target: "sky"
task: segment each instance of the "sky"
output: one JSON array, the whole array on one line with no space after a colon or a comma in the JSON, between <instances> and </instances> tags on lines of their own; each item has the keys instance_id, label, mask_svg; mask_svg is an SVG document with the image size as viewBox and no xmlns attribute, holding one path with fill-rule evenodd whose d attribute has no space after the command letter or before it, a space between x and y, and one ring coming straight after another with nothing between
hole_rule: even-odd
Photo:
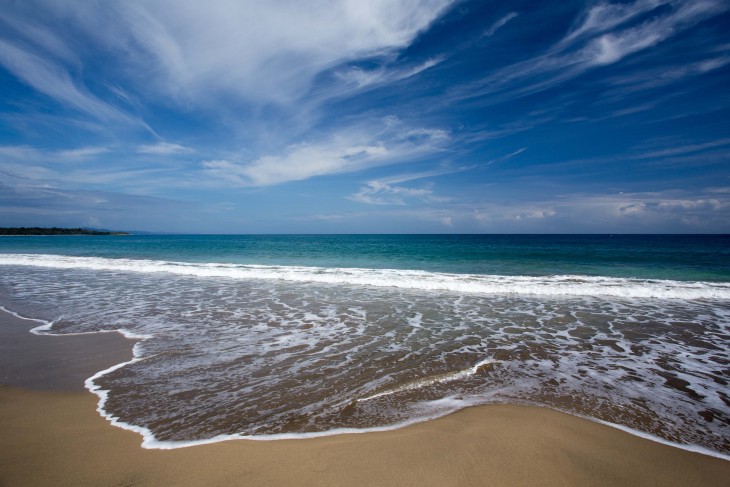
<instances>
[{"instance_id":1,"label":"sky","mask_svg":"<svg viewBox=\"0 0 730 487\"><path fill-rule=\"evenodd\" d=\"M0 0L0 226L55 226L180 233L730 233L730 0L557 1L357 0L134 0L99 2L81 0Z\"/></svg>"}]
</instances>

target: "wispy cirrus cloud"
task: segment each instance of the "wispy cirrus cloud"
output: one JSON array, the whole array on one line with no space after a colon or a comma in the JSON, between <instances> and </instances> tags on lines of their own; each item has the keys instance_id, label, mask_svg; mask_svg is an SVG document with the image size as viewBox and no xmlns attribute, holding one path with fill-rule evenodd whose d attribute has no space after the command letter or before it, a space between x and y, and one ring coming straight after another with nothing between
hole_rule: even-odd
<instances>
[{"instance_id":1,"label":"wispy cirrus cloud","mask_svg":"<svg viewBox=\"0 0 730 487\"><path fill-rule=\"evenodd\" d=\"M36 148L25 145L7 145L5 146L0 146L0 156L4 162L7 160L17 161L18 160L30 162L41 158L43 154L43 151Z\"/></svg>"},{"instance_id":2,"label":"wispy cirrus cloud","mask_svg":"<svg viewBox=\"0 0 730 487\"><path fill-rule=\"evenodd\" d=\"M593 5L587 9L582 13L580 21L575 27L560 43L564 45L569 43L583 36L602 33L616 27L656 8L663 5L671 4L673 0L639 0L629 3L620 3L600 2Z\"/></svg>"},{"instance_id":3,"label":"wispy cirrus cloud","mask_svg":"<svg viewBox=\"0 0 730 487\"><path fill-rule=\"evenodd\" d=\"M504 16L499 19L488 28L482 35L484 37L491 37L500 29L513 19L519 16L519 13L515 12L511 12Z\"/></svg>"},{"instance_id":4,"label":"wispy cirrus cloud","mask_svg":"<svg viewBox=\"0 0 730 487\"><path fill-rule=\"evenodd\" d=\"M379 178L379 181L388 184L398 184L411 181L423 179L433 178L450 174L458 173L474 169L477 165L448 166L450 165L438 165L440 166L428 170L417 172L411 172Z\"/></svg>"},{"instance_id":5,"label":"wispy cirrus cloud","mask_svg":"<svg viewBox=\"0 0 730 487\"><path fill-rule=\"evenodd\" d=\"M107 147L81 147L81 148L61 150L54 153L65 160L82 160L108 153L111 149Z\"/></svg>"},{"instance_id":6,"label":"wispy cirrus cloud","mask_svg":"<svg viewBox=\"0 0 730 487\"><path fill-rule=\"evenodd\" d=\"M234 185L249 186L267 186L319 176L359 171L370 168L403 162L418 157L426 157L441 151L444 143L449 140L449 135L445 131L437 129L408 129L397 119L390 117L382 120L379 127L356 127L338 132L323 141L298 143L289 146L280 154L266 155L249 162L224 159L203 161L202 166L203 172Z\"/></svg>"},{"instance_id":7,"label":"wispy cirrus cloud","mask_svg":"<svg viewBox=\"0 0 730 487\"><path fill-rule=\"evenodd\" d=\"M248 186L267 186L292 181L297 181L323 175L357 171L369 167L385 164L391 152L385 146L378 144L362 144L337 137L333 141L314 144L303 143L289 146L284 154L262 156L249 163L232 161L224 159L204 161L202 166L205 173L235 185Z\"/></svg>"},{"instance_id":8,"label":"wispy cirrus cloud","mask_svg":"<svg viewBox=\"0 0 730 487\"><path fill-rule=\"evenodd\" d=\"M488 166L497 163L505 161L515 157L521 154L527 150L527 148L523 147L503 156L498 157L487 161L482 164L482 166Z\"/></svg>"},{"instance_id":9,"label":"wispy cirrus cloud","mask_svg":"<svg viewBox=\"0 0 730 487\"><path fill-rule=\"evenodd\" d=\"M543 54L505 67L476 82L456 89L451 96L455 98L472 98L499 93L512 97L539 92L576 77L592 69L617 63L630 55L646 50L719 13L730 9L730 5L720 0L688 0L666 1L637 0L631 3L621 4L602 2L588 8L585 12L580 23ZM635 21L660 6L664 6L665 10L642 22Z\"/></svg>"},{"instance_id":10,"label":"wispy cirrus cloud","mask_svg":"<svg viewBox=\"0 0 730 487\"><path fill-rule=\"evenodd\" d=\"M423 62L414 66L402 67L395 68L388 65L384 64L374 69L367 69L357 66L337 70L334 75L339 82L343 84L339 89L339 95L374 87L406 79L414 76L441 63L445 58L441 55L440 57L430 58Z\"/></svg>"},{"instance_id":11,"label":"wispy cirrus cloud","mask_svg":"<svg viewBox=\"0 0 730 487\"><path fill-rule=\"evenodd\" d=\"M694 62L644 70L634 74L617 77L607 80L607 83L617 86L618 94L624 94L654 89L659 87L666 86L691 77L702 75L721 68L730 63L730 56L724 54L723 56L713 57ZM610 96L614 93L609 92L606 96Z\"/></svg>"},{"instance_id":12,"label":"wispy cirrus cloud","mask_svg":"<svg viewBox=\"0 0 730 487\"><path fill-rule=\"evenodd\" d=\"M708 150L730 146L730 138L724 138L700 143L678 145L674 145L670 147L647 152L640 152L630 157L637 159L662 159L668 157L702 152Z\"/></svg>"},{"instance_id":13,"label":"wispy cirrus cloud","mask_svg":"<svg viewBox=\"0 0 730 487\"><path fill-rule=\"evenodd\" d=\"M244 143L250 151L266 154L270 149L253 141L251 125L262 127L269 125L281 138L277 145L292 145L311 138L306 133L319 119L324 102L413 77L443 61L437 56L397 63L398 54L457 0L378 0L370 2L315 0L304 7L291 0L266 2L223 0L204 5L194 1L134 0L103 5L91 2L56 2L52 0L30 0L0 13L0 26L9 27L0 36L0 65L29 87L55 101L63 109L82 113L90 123L86 128L96 131L108 130L111 123L141 128L157 140L163 140L142 117L154 118L149 112L160 107L183 111L188 118L190 110L211 115L229 130L247 134L231 138L223 150L234 153ZM185 144L139 143L139 154L166 156L186 153ZM316 92L325 76L328 89ZM34 114L25 113L27 124ZM365 67L372 62L377 68Z\"/></svg>"},{"instance_id":14,"label":"wispy cirrus cloud","mask_svg":"<svg viewBox=\"0 0 730 487\"><path fill-rule=\"evenodd\" d=\"M423 202L434 203L447 202L448 198L437 196L431 189L421 188L411 188L389 184L381 181L374 180L368 182L356 193L346 196L349 200L360 203L376 205L406 205L408 200L414 200Z\"/></svg>"},{"instance_id":15,"label":"wispy cirrus cloud","mask_svg":"<svg viewBox=\"0 0 730 487\"><path fill-rule=\"evenodd\" d=\"M142 154L161 155L168 155L192 153L196 152L195 149L174 143L162 142L154 144L141 145L137 148L137 152Z\"/></svg>"},{"instance_id":16,"label":"wispy cirrus cloud","mask_svg":"<svg viewBox=\"0 0 730 487\"><path fill-rule=\"evenodd\" d=\"M474 169L475 165L451 167L445 164L438 167L423 171L398 174L368 181L355 193L346 196L347 199L355 202L373 205L406 205L410 203L444 203L450 201L450 198L435 194L430 184L420 188L411 188L402 186L402 183L426 179L431 179L446 175L457 173Z\"/></svg>"},{"instance_id":17,"label":"wispy cirrus cloud","mask_svg":"<svg viewBox=\"0 0 730 487\"><path fill-rule=\"evenodd\" d=\"M61 162L70 162L81 161L110 152L111 148L103 146L94 146L82 147L71 149L55 150L41 149L29 146L0 146L0 166L8 160L21 163L44 162L52 163Z\"/></svg>"},{"instance_id":18,"label":"wispy cirrus cloud","mask_svg":"<svg viewBox=\"0 0 730 487\"><path fill-rule=\"evenodd\" d=\"M14 44L0 38L0 63L18 78L43 94L48 96L64 106L80 111L97 119L105 121L114 121L146 126L142 121L103 101L91 93L81 84L74 80L66 68L61 64L46 56L39 55L27 49L20 44Z\"/></svg>"},{"instance_id":19,"label":"wispy cirrus cloud","mask_svg":"<svg viewBox=\"0 0 730 487\"><path fill-rule=\"evenodd\" d=\"M158 187L180 184L184 177L180 175L171 178L172 169L163 163L153 165L149 164L131 163L120 165L106 163L116 155L128 156L129 152L121 151L117 148L105 146L93 146L68 149L48 149L29 146L0 146L0 171L1 179L8 183L16 184L20 187L31 185L56 188L89 185L96 187L108 185L115 185L116 189L129 188L138 192L149 187L151 181Z\"/></svg>"},{"instance_id":20,"label":"wispy cirrus cloud","mask_svg":"<svg viewBox=\"0 0 730 487\"><path fill-rule=\"evenodd\" d=\"M406 46L455 0L415 0L356 2L335 2L320 0L308 2L305 9L300 3L287 0L260 2L221 0L209 5L196 2L177 2L173 5L164 0L122 2L111 6L82 2L63 3L45 2L45 10L53 12L59 17L72 18L76 26L109 50L124 52L130 68L124 74L168 97L202 101L225 95L253 102L289 103L305 94L318 74L345 62L384 54Z\"/></svg>"}]
</instances>

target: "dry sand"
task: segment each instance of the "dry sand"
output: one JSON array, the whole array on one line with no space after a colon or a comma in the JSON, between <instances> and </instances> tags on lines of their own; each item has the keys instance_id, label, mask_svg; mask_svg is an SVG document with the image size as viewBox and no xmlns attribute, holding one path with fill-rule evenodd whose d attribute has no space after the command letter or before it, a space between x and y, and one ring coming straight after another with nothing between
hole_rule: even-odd
<instances>
[{"instance_id":1,"label":"dry sand","mask_svg":"<svg viewBox=\"0 0 730 487\"><path fill-rule=\"evenodd\" d=\"M0 388L0 486L47 485L175 485L341 485L345 486L372 485L464 486L473 485L668 485L727 486L730 482L730 462L655 443L606 426L542 408L497 405L472 408L435 420L389 432L334 436L316 439L257 442L240 440L166 451L141 449L139 435L111 426L95 412L96 396L82 392L52 392L5 386ZM130 342L115 340L101 344L97 334L75 337L49 338L65 348L64 340L76 340L76 345L60 355L66 365L57 369L77 389L84 379L78 362L94 363L98 370L130 356ZM0 312L0 338L12 337L12 347L3 342L1 352L13 348L13 370L25 370L39 363L35 355L43 338L27 334L29 323ZM0 377L7 377L6 362L0 359Z\"/></svg>"}]
</instances>

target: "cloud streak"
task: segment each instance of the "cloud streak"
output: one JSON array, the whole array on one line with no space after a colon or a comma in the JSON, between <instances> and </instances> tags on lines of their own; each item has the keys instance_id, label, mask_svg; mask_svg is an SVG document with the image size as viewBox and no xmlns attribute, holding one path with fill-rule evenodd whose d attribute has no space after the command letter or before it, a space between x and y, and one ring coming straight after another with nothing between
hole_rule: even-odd
<instances>
[{"instance_id":1,"label":"cloud streak","mask_svg":"<svg viewBox=\"0 0 730 487\"><path fill-rule=\"evenodd\" d=\"M0 164L5 163L9 160L21 163L44 162L48 163L65 162L75 162L84 161L108 153L112 150L109 147L97 146L82 147L73 149L53 150L46 150L28 146L0 146Z\"/></svg>"},{"instance_id":2,"label":"cloud streak","mask_svg":"<svg viewBox=\"0 0 730 487\"><path fill-rule=\"evenodd\" d=\"M367 88L372 88L412 77L437 65L445 59L442 57L430 58L418 65L402 68L393 68L386 64L374 69L367 70L357 66L342 70L339 70L335 73L335 77L342 85L337 94L341 96L346 93L351 93L355 91L361 91Z\"/></svg>"},{"instance_id":3,"label":"cloud streak","mask_svg":"<svg viewBox=\"0 0 730 487\"><path fill-rule=\"evenodd\" d=\"M4 40L0 39L0 63L17 77L40 92L52 98L62 104L83 112L101 120L112 120L136 123L131 117L112 106L102 101L74 82L69 74L61 65L23 49Z\"/></svg>"},{"instance_id":4,"label":"cloud streak","mask_svg":"<svg viewBox=\"0 0 730 487\"><path fill-rule=\"evenodd\" d=\"M135 80L165 96L204 102L218 95L233 96L249 102L290 103L304 95L318 74L349 61L382 55L406 46L451 4L454 0L378 0L367 2L315 0L304 5L290 0L277 0L269 2L222 0L209 4L160 0L139 1L132 0L109 6L83 2L66 3L60 6L49 1L45 9L73 19L80 28L111 51L122 48L132 69L125 73L132 76L134 72L145 73Z\"/></svg>"},{"instance_id":5,"label":"cloud streak","mask_svg":"<svg viewBox=\"0 0 730 487\"><path fill-rule=\"evenodd\" d=\"M451 94L453 99L467 99L500 93L508 97L516 97L543 91L582 74L589 70L617 63L630 55L646 50L711 17L730 8L726 3L718 0L702 0L652 1L639 0L628 4L614 4L603 2L587 10L581 24L548 49L547 53L502 68L475 83L454 90ZM632 21L662 5L668 8L668 12L657 14L654 18L637 23Z\"/></svg>"},{"instance_id":6,"label":"cloud streak","mask_svg":"<svg viewBox=\"0 0 730 487\"><path fill-rule=\"evenodd\" d=\"M482 37L491 37L500 29L510 21L520 15L516 12L511 12L498 20L493 24L483 33Z\"/></svg>"},{"instance_id":7,"label":"cloud streak","mask_svg":"<svg viewBox=\"0 0 730 487\"><path fill-rule=\"evenodd\" d=\"M386 118L379 129L372 127L356 127L346 131L342 131L323 141L292 144L281 154L262 156L250 162L238 162L225 159L203 161L202 166L203 172L234 185L247 186L266 186L307 179L318 176L360 171L370 168L404 162L417 157L427 157L440 151L443 143L449 139L448 134L441 130L425 129L405 129L397 119Z\"/></svg>"},{"instance_id":8,"label":"cloud streak","mask_svg":"<svg viewBox=\"0 0 730 487\"><path fill-rule=\"evenodd\" d=\"M638 0L631 3L618 3L600 2L590 7L583 12L581 22L562 40L560 44L564 45L568 44L581 37L593 34L599 34L621 25L640 15L644 14L660 6L671 4L671 0Z\"/></svg>"},{"instance_id":9,"label":"cloud streak","mask_svg":"<svg viewBox=\"0 0 730 487\"><path fill-rule=\"evenodd\" d=\"M430 203L439 203L448 201L448 198L436 196L431 189L417 189L389 184L381 181L374 180L366 183L357 193L347 196L347 199L355 202L374 205L406 205L408 200L415 200Z\"/></svg>"},{"instance_id":10,"label":"cloud streak","mask_svg":"<svg viewBox=\"0 0 730 487\"><path fill-rule=\"evenodd\" d=\"M140 145L136 151L141 154L162 155L188 154L196 152L195 149L174 143L162 142L155 144Z\"/></svg>"}]
</instances>

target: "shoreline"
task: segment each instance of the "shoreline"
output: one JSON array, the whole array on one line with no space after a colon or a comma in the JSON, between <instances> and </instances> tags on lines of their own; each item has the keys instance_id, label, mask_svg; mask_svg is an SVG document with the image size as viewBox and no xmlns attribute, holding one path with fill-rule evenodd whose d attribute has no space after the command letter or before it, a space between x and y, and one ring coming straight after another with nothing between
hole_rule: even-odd
<instances>
[{"instance_id":1,"label":"shoreline","mask_svg":"<svg viewBox=\"0 0 730 487\"><path fill-rule=\"evenodd\" d=\"M58 335L43 333L51 324L40 320L23 317L0 305L0 385L35 390L69 392L86 392L84 381L102 369L133 359L133 346L137 340L131 339L118 332L99 332L70 335Z\"/></svg>"},{"instance_id":2,"label":"shoreline","mask_svg":"<svg viewBox=\"0 0 730 487\"><path fill-rule=\"evenodd\" d=\"M114 427L96 411L96 397L83 389L83 380L98 371L131 359L133 341L113 333L96 333L64 337L29 334L29 321L0 311L0 329L4 351L14 349L32 370L54 360L62 363L49 368L61 382L50 392L48 377L40 381L27 369L24 382L8 385L6 367L14 358L3 353L0 395L0 423L6 439L0 449L0 484L25 485L66 482L77 485L112 484L135 478L131 485L166 483L185 485L248 482L277 485L371 485L377 483L407 485L481 485L485 483L535 485L579 485L592 484L619 485L722 485L730 475L730 462L632 435L617 428L545 408L509 405L474 406L443 417L387 431L271 441L226 441L169 450L141 448L138 434ZM38 352L46 358L44 363L36 361ZM85 377L80 375L90 368L98 367ZM86 368L72 362L79 359Z\"/></svg>"},{"instance_id":3,"label":"shoreline","mask_svg":"<svg viewBox=\"0 0 730 487\"><path fill-rule=\"evenodd\" d=\"M49 333L54 323L39 319L24 317L0 305L0 325L9 318L27 326L27 322L42 323L28 330L32 335L59 338L86 336L90 337L111 334L121 336L124 340L113 339L108 343L103 340L99 344L92 338L91 348L115 348L117 355L131 345L131 358L108 365L109 362L98 363L98 367L105 367L101 370L92 370L93 374L87 378L82 378L83 389L96 395L98 399L97 412L113 426L136 433L142 437L141 447L147 449L171 450L239 440L258 442L290 440L304 440L342 435L354 435L395 431L415 425L440 419L465 409L497 405L512 406L508 403L473 405L438 416L418 418L395 424L365 429L343 428L313 433L286 433L269 435L245 436L234 433L198 440L176 441L158 441L148 428L124 422L109 414L104 408L109 391L95 384L95 380L111 372L141 359L138 349L139 345L151 336L137 334L124 329L58 335ZM698 445L677 443L649 433L622 425L575 413L537 404L515 404L515 406L532 408L545 409L616 429L637 437L682 450L720 459L730 462L730 455L712 450ZM20 384L20 388L47 390L65 390L40 384L28 383ZM88 354L84 351L76 360L87 358ZM0 374L0 387L7 385ZM53 348L57 344L53 342L48 343ZM4 370L0 360L0 371ZM104 351L104 357L110 356ZM71 350L79 350L74 346ZM6 352L1 347L0 352ZM78 377L73 379L78 382Z\"/></svg>"},{"instance_id":4,"label":"shoreline","mask_svg":"<svg viewBox=\"0 0 730 487\"><path fill-rule=\"evenodd\" d=\"M5 437L0 449L0 483L4 485L393 485L683 485L724 486L730 472L729 462L636 438L618 430L550 410L520 406L497 405L470 408L439 419L390 432L267 442L225 442L172 450L147 450L140 447L137 434L110 426L105 419L96 414L93 394L30 391L0 387L0 425Z\"/></svg>"}]
</instances>

